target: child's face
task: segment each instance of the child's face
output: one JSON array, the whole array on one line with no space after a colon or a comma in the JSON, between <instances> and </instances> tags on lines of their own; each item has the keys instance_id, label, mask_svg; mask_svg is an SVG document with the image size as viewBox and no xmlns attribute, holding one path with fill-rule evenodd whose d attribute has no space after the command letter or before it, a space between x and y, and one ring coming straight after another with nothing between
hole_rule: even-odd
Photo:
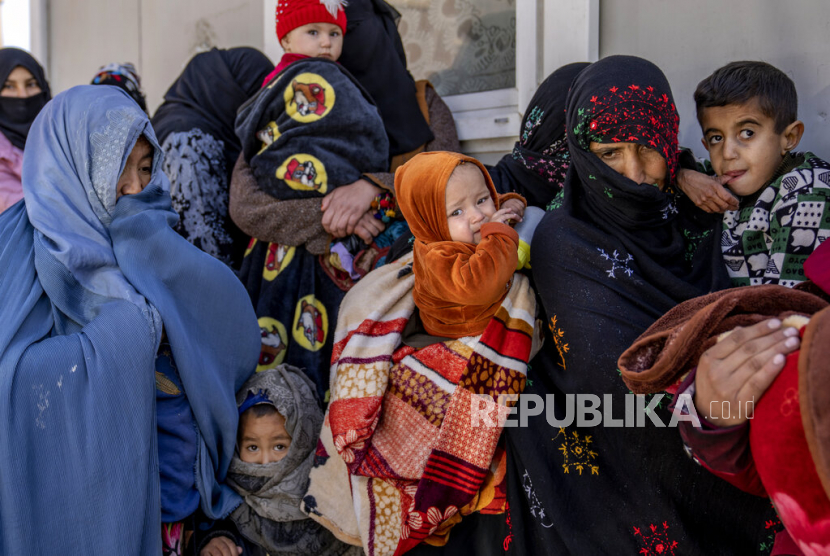
<instances>
[{"instance_id":1,"label":"child's face","mask_svg":"<svg viewBox=\"0 0 830 556\"><path fill-rule=\"evenodd\" d=\"M262 416L257 416L250 408L240 416L239 429L239 453L241 461L257 464L265 464L279 461L287 455L291 442L291 437L285 429L285 418L277 412L270 413Z\"/></svg>"},{"instance_id":2,"label":"child's face","mask_svg":"<svg viewBox=\"0 0 830 556\"><path fill-rule=\"evenodd\" d=\"M445 197L448 225L451 239L455 241L473 244L478 244L481 239L480 229L483 224L489 222L490 217L496 212L495 202L491 196L484 177L480 169L475 164L462 164L457 167L451 175L446 186Z\"/></svg>"},{"instance_id":3,"label":"child's face","mask_svg":"<svg viewBox=\"0 0 830 556\"><path fill-rule=\"evenodd\" d=\"M116 200L125 195L130 195L140 193L148 184L152 176L153 149L148 140L142 135L137 141L126 161L125 167L117 182Z\"/></svg>"},{"instance_id":4,"label":"child's face","mask_svg":"<svg viewBox=\"0 0 830 556\"><path fill-rule=\"evenodd\" d=\"M338 60L342 52L343 40L343 35L339 26L329 23L321 22L308 24L298 27L286 34L280 42L286 52L324 58L334 61Z\"/></svg>"},{"instance_id":5,"label":"child's face","mask_svg":"<svg viewBox=\"0 0 830 556\"><path fill-rule=\"evenodd\" d=\"M754 194L768 183L781 163L785 154L796 147L803 132L803 124L799 121L793 122L779 134L775 130L775 120L762 112L756 99L747 103L706 108L702 111L701 124L704 136L703 143L709 154L713 168L719 176L730 176L724 185L740 197Z\"/></svg>"}]
</instances>

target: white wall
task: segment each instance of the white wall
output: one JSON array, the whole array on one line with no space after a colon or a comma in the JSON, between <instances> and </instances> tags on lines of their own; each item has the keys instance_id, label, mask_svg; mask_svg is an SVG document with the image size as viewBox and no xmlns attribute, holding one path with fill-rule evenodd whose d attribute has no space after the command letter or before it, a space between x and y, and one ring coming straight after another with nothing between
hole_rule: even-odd
<instances>
[{"instance_id":1,"label":"white wall","mask_svg":"<svg viewBox=\"0 0 830 556\"><path fill-rule=\"evenodd\" d=\"M650 59L662 69L670 81L681 119L680 145L692 147L700 157L706 154L700 142L701 134L695 115L693 96L697 83L719 67L733 60L763 60L781 69L794 80L799 96L799 118L805 122L806 131L799 150L813 150L819 156L830 157L830 5L827 0L796 0L778 1L756 0L600 0L600 56L631 54Z\"/></svg>"},{"instance_id":2,"label":"white wall","mask_svg":"<svg viewBox=\"0 0 830 556\"><path fill-rule=\"evenodd\" d=\"M0 9L0 21L2 21L2 46L9 47L18 47L29 51L31 47L30 38L30 13L29 0L4 0Z\"/></svg>"},{"instance_id":3,"label":"white wall","mask_svg":"<svg viewBox=\"0 0 830 556\"><path fill-rule=\"evenodd\" d=\"M151 113L160 104L164 93L193 54L214 46L225 48L243 45L263 49L262 0L86 0L82 2L70 0L49 0L48 5L48 21L46 25L49 46L48 69L53 91L58 92L75 85L88 83L99 67L111 62L133 62L140 73Z\"/></svg>"}]
</instances>

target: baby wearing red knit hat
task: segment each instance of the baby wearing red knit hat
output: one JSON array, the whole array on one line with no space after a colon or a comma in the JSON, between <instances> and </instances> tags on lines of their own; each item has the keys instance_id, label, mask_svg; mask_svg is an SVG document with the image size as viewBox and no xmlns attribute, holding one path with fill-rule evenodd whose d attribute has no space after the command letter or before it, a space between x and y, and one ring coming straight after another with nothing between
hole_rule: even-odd
<instances>
[{"instance_id":1,"label":"baby wearing red knit hat","mask_svg":"<svg viewBox=\"0 0 830 556\"><path fill-rule=\"evenodd\" d=\"M324 58L334 61L338 59L342 51L343 39L346 29L347 20L344 9L345 0L279 0L276 10L276 33L282 47L286 53Z\"/></svg>"}]
</instances>

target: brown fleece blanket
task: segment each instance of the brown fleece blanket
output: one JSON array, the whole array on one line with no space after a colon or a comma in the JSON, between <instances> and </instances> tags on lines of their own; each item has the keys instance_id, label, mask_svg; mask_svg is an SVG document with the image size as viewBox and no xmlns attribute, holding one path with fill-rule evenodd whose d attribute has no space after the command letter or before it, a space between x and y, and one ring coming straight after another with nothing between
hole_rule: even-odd
<instances>
[{"instance_id":1,"label":"brown fleece blanket","mask_svg":"<svg viewBox=\"0 0 830 556\"><path fill-rule=\"evenodd\" d=\"M619 357L618 364L624 381L631 391L637 394L660 392L680 383L690 370L696 366L700 356L717 342L718 336L735 328L748 326L773 317L783 319L793 315L810 316L829 306L828 301L824 298L809 292L776 285L763 285L726 290L689 300L676 306L653 324Z\"/></svg>"},{"instance_id":2,"label":"brown fleece blanket","mask_svg":"<svg viewBox=\"0 0 830 556\"><path fill-rule=\"evenodd\" d=\"M799 396L801 415L807 442L825 493L830 497L830 387L830 357L828 357L828 345L830 345L830 308L826 308L813 316L803 335L799 363Z\"/></svg>"}]
</instances>

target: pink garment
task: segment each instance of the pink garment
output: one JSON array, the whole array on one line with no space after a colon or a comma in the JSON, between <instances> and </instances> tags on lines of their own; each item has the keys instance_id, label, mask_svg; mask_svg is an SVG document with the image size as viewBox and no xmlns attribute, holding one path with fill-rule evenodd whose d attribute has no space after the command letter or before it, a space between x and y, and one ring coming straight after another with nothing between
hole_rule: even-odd
<instances>
[{"instance_id":1,"label":"pink garment","mask_svg":"<svg viewBox=\"0 0 830 556\"><path fill-rule=\"evenodd\" d=\"M23 198L23 193L21 180L23 157L23 151L15 146L0 132L0 214Z\"/></svg>"}]
</instances>

